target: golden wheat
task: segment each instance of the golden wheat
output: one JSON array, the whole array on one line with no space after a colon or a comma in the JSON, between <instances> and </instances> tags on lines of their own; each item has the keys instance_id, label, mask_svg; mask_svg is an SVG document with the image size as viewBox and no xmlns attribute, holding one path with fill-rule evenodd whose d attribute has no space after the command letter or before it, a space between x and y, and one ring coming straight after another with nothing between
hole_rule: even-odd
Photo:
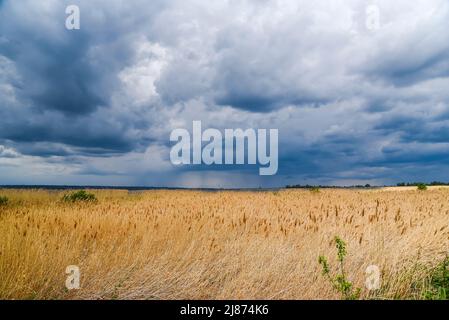
<instances>
[{"instance_id":1,"label":"golden wheat","mask_svg":"<svg viewBox=\"0 0 449 320\"><path fill-rule=\"evenodd\" d=\"M250 192L150 191L138 193L123 191L93 191L100 201L89 204L69 204L61 202L62 192L1 190L11 201L0 209L0 299L292 299L340 298L321 275L318 256L323 254L331 258L331 266L335 264L334 237L338 235L348 243L347 274L356 286L364 288L366 266L377 265L382 271L382 290L377 292L362 291L362 298L404 298L417 297L412 285L425 278L429 269L439 263L449 251L449 189L434 189L425 191L369 190L325 190L313 193L306 190L285 190L277 192ZM81 271L81 289L68 291L65 286L67 265L78 265Z\"/></svg>"}]
</instances>

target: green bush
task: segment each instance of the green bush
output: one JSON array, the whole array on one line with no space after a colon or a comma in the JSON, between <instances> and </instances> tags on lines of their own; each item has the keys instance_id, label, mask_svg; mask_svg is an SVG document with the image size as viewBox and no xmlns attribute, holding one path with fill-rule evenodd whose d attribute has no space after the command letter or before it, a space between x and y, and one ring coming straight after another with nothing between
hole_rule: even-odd
<instances>
[{"instance_id":1,"label":"green bush","mask_svg":"<svg viewBox=\"0 0 449 320\"><path fill-rule=\"evenodd\" d=\"M0 196L0 206L3 206L8 204L9 200L6 196Z\"/></svg>"},{"instance_id":2,"label":"green bush","mask_svg":"<svg viewBox=\"0 0 449 320\"><path fill-rule=\"evenodd\" d=\"M424 298L430 300L449 300L449 256L437 267L433 271L430 276L428 288L424 294Z\"/></svg>"},{"instance_id":3,"label":"green bush","mask_svg":"<svg viewBox=\"0 0 449 320\"><path fill-rule=\"evenodd\" d=\"M86 192L85 190L79 190L81 191L72 192L74 193L65 194L62 199L65 202L73 202L71 203L78 202L94 202L98 201L94 194Z\"/></svg>"},{"instance_id":4,"label":"green bush","mask_svg":"<svg viewBox=\"0 0 449 320\"><path fill-rule=\"evenodd\" d=\"M425 184L421 183L417 185L417 189L421 191L423 191L427 190L427 186Z\"/></svg>"},{"instance_id":5,"label":"green bush","mask_svg":"<svg viewBox=\"0 0 449 320\"><path fill-rule=\"evenodd\" d=\"M322 268L322 273L328 280L335 290L339 292L344 300L358 300L360 296L361 288L354 288L353 284L347 278L344 268L344 260L347 254L345 242L338 237L335 237L335 241L337 250L337 255L339 263L339 272L332 276L329 264L327 258L324 256L320 256L318 261Z\"/></svg>"},{"instance_id":6,"label":"green bush","mask_svg":"<svg viewBox=\"0 0 449 320\"><path fill-rule=\"evenodd\" d=\"M312 187L308 190L310 190L310 192L315 193L319 193L320 192L320 188L318 187Z\"/></svg>"}]
</instances>

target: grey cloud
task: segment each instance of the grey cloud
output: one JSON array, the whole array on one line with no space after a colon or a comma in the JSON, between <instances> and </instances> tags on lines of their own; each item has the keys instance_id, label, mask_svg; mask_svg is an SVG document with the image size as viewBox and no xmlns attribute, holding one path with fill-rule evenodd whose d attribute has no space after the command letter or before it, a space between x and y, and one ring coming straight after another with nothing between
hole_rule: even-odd
<instances>
[{"instance_id":1,"label":"grey cloud","mask_svg":"<svg viewBox=\"0 0 449 320\"><path fill-rule=\"evenodd\" d=\"M15 158L19 157L19 154L14 150L6 147L2 145L0 145L0 158Z\"/></svg>"},{"instance_id":2,"label":"grey cloud","mask_svg":"<svg viewBox=\"0 0 449 320\"><path fill-rule=\"evenodd\" d=\"M31 156L37 168L43 163L71 172L52 177L52 181L94 181L96 176L105 183L117 182L177 185L219 184L231 173L233 183L252 186L307 182L384 181L413 177L413 170L428 169L424 177L445 180L438 175L447 172L447 150L445 144L449 138L448 108L449 58L448 28L449 6L444 0L419 0L411 7L408 1L376 1L381 13L381 28L374 32L367 30L364 24L366 5L373 2L348 1L338 4L334 1L256 1L206 2L197 0L149 1L13 1L0 2L0 144L26 157ZM252 176L252 168L184 168L176 170L166 168L169 131L194 119L202 119L205 124L222 128L247 127L280 128L280 160L279 175L266 180ZM75 3L81 7L81 30L68 31L64 29L65 5ZM149 147L160 163L143 165L139 160ZM158 164L166 171L156 174Z\"/></svg>"}]
</instances>

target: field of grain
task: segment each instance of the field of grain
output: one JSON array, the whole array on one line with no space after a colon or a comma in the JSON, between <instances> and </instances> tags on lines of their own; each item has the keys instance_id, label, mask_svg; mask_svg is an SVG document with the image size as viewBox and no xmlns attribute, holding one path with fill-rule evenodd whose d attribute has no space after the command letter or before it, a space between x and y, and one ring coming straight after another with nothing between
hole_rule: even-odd
<instances>
[{"instance_id":1,"label":"field of grain","mask_svg":"<svg viewBox=\"0 0 449 320\"><path fill-rule=\"evenodd\" d=\"M435 188L427 191L407 190L322 190L315 192L304 190L287 190L260 192L149 191L139 192L94 190L98 203L67 203L59 201L65 192L43 191L0 190L0 194L9 198L8 204L0 207L0 299L337 299L341 297L322 275L318 259L319 255L327 255L332 269L336 264L335 235L347 242L346 274L355 285L362 288L361 298L391 299L396 298L412 299L421 297L422 286L431 269L441 262L449 252L449 189ZM382 272L380 291L369 291L365 288L366 268L377 264ZM66 290L67 265L78 265L81 272L81 289Z\"/></svg>"}]
</instances>

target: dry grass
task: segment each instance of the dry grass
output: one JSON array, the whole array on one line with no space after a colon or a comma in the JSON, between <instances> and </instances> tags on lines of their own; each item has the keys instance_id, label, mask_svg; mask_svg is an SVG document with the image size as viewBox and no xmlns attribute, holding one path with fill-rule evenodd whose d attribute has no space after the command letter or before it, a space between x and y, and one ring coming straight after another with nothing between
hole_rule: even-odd
<instances>
[{"instance_id":1,"label":"dry grass","mask_svg":"<svg viewBox=\"0 0 449 320\"><path fill-rule=\"evenodd\" d=\"M5 299L246 299L333 299L339 297L322 277L317 260L321 253L331 258L331 265L335 265L335 250L332 240L337 234L348 243L347 273L356 286L364 287L366 266L373 264L378 265L384 274L382 290L374 294L363 289L362 298L412 298L420 296L413 286L425 277L430 267L437 265L449 251L449 189L434 189L424 192L409 190L399 192L377 191L323 190L316 194L305 190L287 190L276 192L210 192L188 191L151 191L132 195L125 191L94 191L99 200L96 204L65 204L58 201L62 192L1 190L10 200L8 205L0 208L0 298ZM65 270L67 265L78 265L81 270L81 289L68 291L65 287Z\"/></svg>"}]
</instances>

